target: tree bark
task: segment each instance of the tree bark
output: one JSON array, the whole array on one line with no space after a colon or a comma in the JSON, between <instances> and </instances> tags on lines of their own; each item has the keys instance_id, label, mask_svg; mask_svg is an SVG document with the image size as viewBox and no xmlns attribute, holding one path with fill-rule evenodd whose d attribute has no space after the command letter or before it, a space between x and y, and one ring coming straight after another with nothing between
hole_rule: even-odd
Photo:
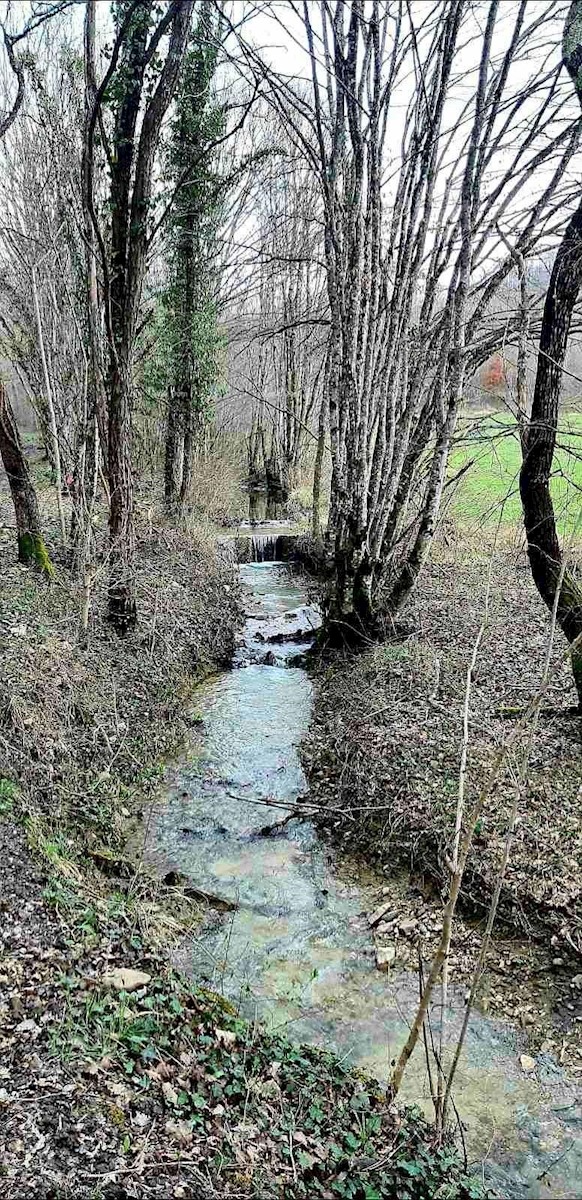
<instances>
[{"instance_id":1,"label":"tree bark","mask_svg":"<svg viewBox=\"0 0 582 1200\"><path fill-rule=\"evenodd\" d=\"M312 510L312 533L315 540L321 540L322 535L321 516L321 491L323 464L325 449L325 438L327 418L327 396L324 388L320 406L318 425L318 436L313 475Z\"/></svg>"},{"instance_id":2,"label":"tree bark","mask_svg":"<svg viewBox=\"0 0 582 1200\"><path fill-rule=\"evenodd\" d=\"M182 463L182 475L179 494L180 510L183 512L191 490L193 474L193 459L195 438L194 433L194 414L192 408L192 398L188 393L186 402L187 406L184 412L184 429Z\"/></svg>"},{"instance_id":3,"label":"tree bark","mask_svg":"<svg viewBox=\"0 0 582 1200\"><path fill-rule=\"evenodd\" d=\"M190 28L194 0L173 1L149 37L149 24L153 9L152 0L137 6L129 4L118 37L122 39L121 69L124 89L115 117L110 195L111 217L111 238L108 301L109 370L108 375L108 456L110 499L110 574L107 617L122 636L138 621L135 588L135 538L133 516L132 440L133 387L132 370L138 316L146 264L148 236L147 221L152 192L154 160L164 116L174 94ZM170 30L168 50L155 90L145 105L138 139L137 132L149 61L163 31Z\"/></svg>"},{"instance_id":4,"label":"tree bark","mask_svg":"<svg viewBox=\"0 0 582 1200\"><path fill-rule=\"evenodd\" d=\"M42 533L40 516L36 494L22 447L13 411L4 385L0 380L0 454L9 483L16 519L19 562L26 564L35 564L48 576L54 574Z\"/></svg>"},{"instance_id":5,"label":"tree bark","mask_svg":"<svg viewBox=\"0 0 582 1200\"><path fill-rule=\"evenodd\" d=\"M522 466L520 474L520 489L531 570L538 592L550 610L555 606L556 588L560 588L556 610L558 623L572 647L572 669L580 706L582 710L582 589L572 573L564 569L550 489L550 481L556 442L562 375L573 311L582 287L582 201L568 224L554 262L544 305L531 416L522 436ZM563 59L582 107L582 0L573 0L565 22L563 41Z\"/></svg>"},{"instance_id":6,"label":"tree bark","mask_svg":"<svg viewBox=\"0 0 582 1200\"><path fill-rule=\"evenodd\" d=\"M524 431L520 489L531 572L538 591L548 608L552 610L558 581L563 578L557 608L557 621L571 645L582 637L582 589L570 571L562 571L562 554L550 489L550 482L556 442L562 374L573 310L582 286L582 203L569 223L555 259L544 306L531 417ZM580 704L582 708L582 645L577 644L572 653L572 668Z\"/></svg>"},{"instance_id":7,"label":"tree bark","mask_svg":"<svg viewBox=\"0 0 582 1200\"><path fill-rule=\"evenodd\" d=\"M117 367L110 373L109 388L109 467L110 505L109 529L110 549L110 574L108 600L108 618L122 636L136 625L137 611L135 592L135 537L133 516L134 496L132 469L131 405L131 383L129 377L129 367L126 362L123 367Z\"/></svg>"},{"instance_id":8,"label":"tree bark","mask_svg":"<svg viewBox=\"0 0 582 1200\"><path fill-rule=\"evenodd\" d=\"M181 456L183 452L183 437L181 430L180 414L177 407L174 388L168 387L168 401L165 448L164 481L164 495L167 506L171 508L176 504L182 476Z\"/></svg>"}]
</instances>

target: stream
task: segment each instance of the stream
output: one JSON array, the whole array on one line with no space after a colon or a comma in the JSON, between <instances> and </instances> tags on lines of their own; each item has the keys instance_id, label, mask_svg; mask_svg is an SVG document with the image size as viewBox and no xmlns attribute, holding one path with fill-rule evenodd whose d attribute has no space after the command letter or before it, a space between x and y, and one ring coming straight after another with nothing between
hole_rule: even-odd
<instances>
[{"instance_id":1,"label":"stream","mask_svg":"<svg viewBox=\"0 0 582 1200\"><path fill-rule=\"evenodd\" d=\"M164 800L155 805L147 824L145 854L161 874L179 870L198 890L219 898L227 912L211 910L201 930L179 948L174 961L183 971L228 997L250 1018L256 1016L294 1040L310 1042L335 1051L384 1082L404 1040L417 1003L419 981L409 972L380 973L376 967L372 934L366 918L386 880L334 854L308 821L293 819L267 836L260 831L287 816L286 807L307 792L297 749L310 720L312 684L302 664L318 618L292 565L255 561L239 567L247 598L247 623L232 668L199 687L192 713L196 728L186 754L168 770ZM510 1024L473 1012L456 1082L455 1102L463 1123L469 1162L496 1194L514 1199L582 1197L582 1110L579 1093L550 1055L538 1054L536 1072L526 1076L519 1062L525 1047L523 1033ZM432 1112L423 1049L419 1046L409 1065L400 1098ZM451 987L447 1017L447 1039L453 1043L464 1013L464 990ZM432 1013L433 1030L438 1030L440 1014L436 999Z\"/></svg>"}]
</instances>

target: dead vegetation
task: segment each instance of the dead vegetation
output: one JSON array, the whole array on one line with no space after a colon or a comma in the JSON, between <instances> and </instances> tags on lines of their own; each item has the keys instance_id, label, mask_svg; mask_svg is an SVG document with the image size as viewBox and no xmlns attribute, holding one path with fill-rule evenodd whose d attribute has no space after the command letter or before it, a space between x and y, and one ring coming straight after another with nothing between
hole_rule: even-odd
<instances>
[{"instance_id":1,"label":"dead vegetation","mask_svg":"<svg viewBox=\"0 0 582 1200\"><path fill-rule=\"evenodd\" d=\"M124 790L159 763L184 732L186 701L196 679L231 655L238 616L238 590L231 572L217 562L211 544L159 520L152 509L144 510L139 527L139 590L143 616L138 629L122 641L114 637L103 617L102 580L96 577L88 638L79 638L80 595L64 566L58 566L50 586L35 573L15 562L10 531L1 534L2 588L0 595L0 636L2 640L3 671L0 686L0 742L3 774L19 785L34 814L40 812L52 823L81 821L85 834L93 827L95 838L114 841L128 815L119 806Z\"/></svg>"},{"instance_id":2,"label":"dead vegetation","mask_svg":"<svg viewBox=\"0 0 582 1200\"><path fill-rule=\"evenodd\" d=\"M399 959L416 966L418 930L426 962L440 918L438 898L448 879L461 753L463 696L472 646L483 617L488 561L487 549L460 551L457 546L442 550L417 589L409 636L335 663L320 676L310 740L304 754L314 800L322 807L317 819L349 850L382 864L391 878L399 865L412 881L406 910L397 902L395 917L412 914L417 922L415 936L399 940ZM539 1026L540 1042L547 1038L550 1011L556 1005L560 1024L577 1045L580 1040L580 988L571 982L579 977L582 946L582 837L579 821L582 752L579 715L574 712L576 697L560 636L554 648L551 681L544 697L498 913L505 930L488 959L501 964L499 980L485 984L492 1010ZM473 679L466 789L472 803L493 765L496 754L539 684L548 642L548 620L531 583L526 562L506 547L495 564L488 627ZM487 912L501 860L519 763L512 754L477 826L462 892L463 913L478 923ZM480 940L474 925L462 923L455 936L451 966L457 980L469 978ZM548 985L536 1009L522 984L543 975ZM397 921L382 933L379 945L393 944Z\"/></svg>"},{"instance_id":3,"label":"dead vegetation","mask_svg":"<svg viewBox=\"0 0 582 1200\"><path fill-rule=\"evenodd\" d=\"M60 567L50 588L36 574L13 563L12 539L2 540L3 582L0 616L6 667L1 686L0 879L0 1010L0 1157L3 1194L10 1200L169 1200L210 1200L226 1197L392 1197L427 1200L445 1185L452 1200L466 1200L481 1194L448 1144L442 1146L418 1113L399 1113L373 1081L366 1082L331 1055L298 1046L245 1023L217 997L194 988L168 966L168 948L198 914L182 889L157 885L123 855L124 838L168 752L181 736L189 691L196 676L229 654L238 612L238 593L209 549L146 514L140 526L140 626L121 643L101 618L98 592L87 646L78 642L78 598Z\"/></svg>"}]
</instances>

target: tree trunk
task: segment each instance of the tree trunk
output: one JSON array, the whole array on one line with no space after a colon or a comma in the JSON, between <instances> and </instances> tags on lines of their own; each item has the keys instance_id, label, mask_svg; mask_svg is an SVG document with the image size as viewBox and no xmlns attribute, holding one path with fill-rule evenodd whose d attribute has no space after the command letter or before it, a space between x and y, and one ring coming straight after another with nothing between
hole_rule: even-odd
<instances>
[{"instance_id":1,"label":"tree trunk","mask_svg":"<svg viewBox=\"0 0 582 1200\"><path fill-rule=\"evenodd\" d=\"M193 468L194 438L194 415L192 409L192 402L189 394L186 399L186 407L184 413L184 427L182 473L179 498L181 513L183 511L189 496L192 482Z\"/></svg>"},{"instance_id":2,"label":"tree trunk","mask_svg":"<svg viewBox=\"0 0 582 1200\"><path fill-rule=\"evenodd\" d=\"M164 494L167 507L172 508L176 503L181 485L182 474L183 432L181 426L181 415L178 409L174 388L168 388L168 403L165 450L164 483Z\"/></svg>"},{"instance_id":3,"label":"tree trunk","mask_svg":"<svg viewBox=\"0 0 582 1200\"><path fill-rule=\"evenodd\" d=\"M110 509L109 531L110 541L110 572L108 602L108 617L121 636L136 625L137 618L134 559L135 549L135 538L133 518L133 488L131 438L131 386L127 364L124 370L113 369L109 381L109 463Z\"/></svg>"},{"instance_id":4,"label":"tree trunk","mask_svg":"<svg viewBox=\"0 0 582 1200\"><path fill-rule=\"evenodd\" d=\"M318 425L318 436L314 467L312 501L312 532L314 539L321 540L322 535L321 516L321 491L323 464L325 449L325 439L327 412L326 393L324 388L320 406Z\"/></svg>"},{"instance_id":5,"label":"tree trunk","mask_svg":"<svg viewBox=\"0 0 582 1200\"><path fill-rule=\"evenodd\" d=\"M572 654L572 667L580 705L582 709L582 646L578 641L582 636L582 589L572 574L563 570L561 549L556 526L550 484L556 440L562 372L572 315L582 284L582 203L569 223L555 259L544 306L531 417L524 431L520 489L531 570L538 591L548 608L552 611L557 584L562 580L557 609L557 619L568 641L575 644Z\"/></svg>"},{"instance_id":6,"label":"tree trunk","mask_svg":"<svg viewBox=\"0 0 582 1200\"><path fill-rule=\"evenodd\" d=\"M0 381L0 454L9 483L16 519L19 562L27 564L35 564L48 576L52 576L53 570L42 534L40 516L36 494L22 447L12 408L4 384Z\"/></svg>"}]
</instances>

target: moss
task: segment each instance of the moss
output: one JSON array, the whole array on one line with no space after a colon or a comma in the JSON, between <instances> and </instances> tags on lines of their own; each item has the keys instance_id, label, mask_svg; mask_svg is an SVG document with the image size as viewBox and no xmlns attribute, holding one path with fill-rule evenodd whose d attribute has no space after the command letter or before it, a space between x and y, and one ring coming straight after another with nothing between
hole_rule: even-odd
<instances>
[{"instance_id":1,"label":"moss","mask_svg":"<svg viewBox=\"0 0 582 1200\"><path fill-rule=\"evenodd\" d=\"M18 542L19 558L21 562L38 566L42 573L51 578L54 574L54 568L52 564L42 535L28 531L19 535Z\"/></svg>"}]
</instances>

